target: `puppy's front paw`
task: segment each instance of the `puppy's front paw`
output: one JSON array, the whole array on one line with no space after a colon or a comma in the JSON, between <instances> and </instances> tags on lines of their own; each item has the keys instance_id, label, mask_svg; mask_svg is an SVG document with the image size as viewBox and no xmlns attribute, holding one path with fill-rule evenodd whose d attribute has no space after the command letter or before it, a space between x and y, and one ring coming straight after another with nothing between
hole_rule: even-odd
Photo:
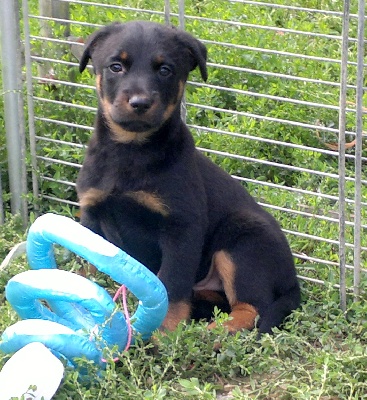
<instances>
[{"instance_id":1,"label":"puppy's front paw","mask_svg":"<svg viewBox=\"0 0 367 400\"><path fill-rule=\"evenodd\" d=\"M258 316L258 312L255 307L247 303L238 303L232 307L232 311L228 316L232 318L223 324L227 330L231 333L235 333L240 330L246 329L249 330L253 329L255 325L256 317ZM208 329L213 329L218 325L215 321L208 325Z\"/></svg>"},{"instance_id":2,"label":"puppy's front paw","mask_svg":"<svg viewBox=\"0 0 367 400\"><path fill-rule=\"evenodd\" d=\"M182 301L176 303L170 302L167 314L160 328L161 330L165 330L174 331L182 320L188 320L190 316L191 306L188 302Z\"/></svg>"}]
</instances>

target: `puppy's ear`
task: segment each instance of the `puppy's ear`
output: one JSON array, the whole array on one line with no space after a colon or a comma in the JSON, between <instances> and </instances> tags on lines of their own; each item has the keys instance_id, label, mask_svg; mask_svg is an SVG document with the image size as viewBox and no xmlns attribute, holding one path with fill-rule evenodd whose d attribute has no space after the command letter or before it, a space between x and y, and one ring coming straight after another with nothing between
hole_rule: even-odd
<instances>
[{"instance_id":1,"label":"puppy's ear","mask_svg":"<svg viewBox=\"0 0 367 400\"><path fill-rule=\"evenodd\" d=\"M96 45L102 41L111 34L111 32L117 28L122 27L122 24L118 23L114 23L104 27L96 31L89 36L85 44L83 53L80 60L79 67L79 72L83 72L87 65L90 59L92 59L92 55Z\"/></svg>"},{"instance_id":2,"label":"puppy's ear","mask_svg":"<svg viewBox=\"0 0 367 400\"><path fill-rule=\"evenodd\" d=\"M191 70L194 70L199 65L200 72L203 80L206 81L208 77L207 69L206 65L207 57L207 50L204 44L186 32L180 31L180 38L184 43L185 47L188 49L192 62Z\"/></svg>"},{"instance_id":3,"label":"puppy's ear","mask_svg":"<svg viewBox=\"0 0 367 400\"><path fill-rule=\"evenodd\" d=\"M203 81L207 81L208 77L207 69L206 65L207 57L207 50L204 44L202 44L199 40L195 39L196 41L195 45L190 48L190 49L196 61L196 65L192 68L194 69L198 64Z\"/></svg>"},{"instance_id":4,"label":"puppy's ear","mask_svg":"<svg viewBox=\"0 0 367 400\"><path fill-rule=\"evenodd\" d=\"M92 56L93 51L97 42L104 38L107 35L104 33L104 29L102 29L95 32L89 36L84 46L84 50L80 60L79 67L79 72L83 72Z\"/></svg>"}]
</instances>

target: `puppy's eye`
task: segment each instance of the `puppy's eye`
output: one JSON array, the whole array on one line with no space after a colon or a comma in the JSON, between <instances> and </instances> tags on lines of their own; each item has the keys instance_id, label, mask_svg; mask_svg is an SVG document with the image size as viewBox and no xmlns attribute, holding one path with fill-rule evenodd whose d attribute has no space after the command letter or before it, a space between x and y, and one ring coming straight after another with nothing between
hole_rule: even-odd
<instances>
[{"instance_id":1,"label":"puppy's eye","mask_svg":"<svg viewBox=\"0 0 367 400\"><path fill-rule=\"evenodd\" d=\"M172 74L172 71L170 67L166 65L161 65L163 66L160 66L159 70L159 74L162 76L166 77Z\"/></svg>"},{"instance_id":2,"label":"puppy's eye","mask_svg":"<svg viewBox=\"0 0 367 400\"><path fill-rule=\"evenodd\" d=\"M114 72L112 73L116 73L123 72L124 71L124 67L119 63L114 63L109 66L110 71Z\"/></svg>"}]
</instances>

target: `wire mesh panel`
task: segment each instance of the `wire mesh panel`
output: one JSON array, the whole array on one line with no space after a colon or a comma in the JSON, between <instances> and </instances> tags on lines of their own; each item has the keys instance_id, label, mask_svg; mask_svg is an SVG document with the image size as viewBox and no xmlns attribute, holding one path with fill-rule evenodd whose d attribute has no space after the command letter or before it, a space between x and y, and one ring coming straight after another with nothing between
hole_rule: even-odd
<instances>
[{"instance_id":1,"label":"wire mesh panel","mask_svg":"<svg viewBox=\"0 0 367 400\"><path fill-rule=\"evenodd\" d=\"M200 149L245 185L261 204L277 217L288 237L295 256L300 276L310 281L352 287L360 272L365 273L367 242L367 176L362 167L366 162L366 85L363 74L364 18L363 2L349 5L346 15L342 2L312 0L293 2L278 0L279 4L242 0L215 0L166 3L162 1L129 1L129 8L124 1L52 1L53 9L38 6L38 1L24 1L28 85L31 96L30 113L30 133L37 178L36 195L44 209L58 208L62 205L77 207L75 181L83 159L85 146L90 136L97 104L92 71L79 74L77 68L83 41L95 28L115 20L147 19L159 22L170 21L194 34L208 46L209 80L203 83L198 72L193 73L186 92L186 119ZM340 253L347 270L340 275ZM344 41L342 26L348 25ZM359 287L364 289L366 280L362 278Z\"/></svg>"},{"instance_id":2,"label":"wire mesh panel","mask_svg":"<svg viewBox=\"0 0 367 400\"><path fill-rule=\"evenodd\" d=\"M289 238L297 258L300 273L304 278L317 281L338 282L340 256L340 224L345 221L343 232L346 274L340 277L342 285L352 285L354 275L347 270L354 269L355 216L360 213L359 229L366 230L366 176L360 173L360 181L356 187L355 161L366 162L366 152L362 150L356 159L356 91L366 88L357 87L358 74L364 73L357 68L358 47L357 32L358 10L352 7L349 21L347 51L343 53L342 29L345 18L342 5L324 3L313 8L248 1L234 1L227 4L226 19L217 3L203 13L211 18L186 15L186 29L200 33L205 23L210 34L204 37L210 52L210 84L193 83L198 88L193 101L188 100L190 124L197 130L197 143L237 178L245 182L261 203L277 216ZM343 132L343 147L339 148L341 76L343 57L347 59L347 76L345 99L345 128ZM345 179L345 190L340 195L340 177L339 153L345 153L345 162L340 169ZM356 253L362 252L361 264L365 264L366 242L362 233L361 247ZM362 187L361 203L356 207L354 192ZM195 123L195 119L203 120L203 114L207 121ZM363 131L363 123L359 135L366 137ZM340 208L346 212L341 215ZM366 112L362 109L359 116Z\"/></svg>"}]
</instances>

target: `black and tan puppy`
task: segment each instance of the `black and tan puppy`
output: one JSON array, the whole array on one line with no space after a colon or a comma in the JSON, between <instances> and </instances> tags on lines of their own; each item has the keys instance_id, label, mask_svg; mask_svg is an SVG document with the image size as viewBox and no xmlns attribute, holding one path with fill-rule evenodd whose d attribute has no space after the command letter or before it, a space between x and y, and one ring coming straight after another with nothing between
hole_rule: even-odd
<instances>
[{"instance_id":1,"label":"black and tan puppy","mask_svg":"<svg viewBox=\"0 0 367 400\"><path fill-rule=\"evenodd\" d=\"M230 331L253 328L257 315L259 332L269 332L300 304L300 292L292 256L287 241L275 219L260 207L241 185L195 149L193 138L180 117L180 103L189 72L199 66L203 80L207 80L206 49L203 44L185 32L155 23L138 21L121 24L115 23L95 32L88 40L80 64L80 71L84 70L90 58L94 67L99 103L94 134L90 141L86 157L77 182L77 190L81 207L81 223L124 250L156 273L166 286L169 298L169 310L162 328L175 329L180 320L187 319L200 308L200 301L221 302L221 292L225 295L232 317L226 325ZM192 309L193 301L199 308Z\"/></svg>"}]
</instances>

